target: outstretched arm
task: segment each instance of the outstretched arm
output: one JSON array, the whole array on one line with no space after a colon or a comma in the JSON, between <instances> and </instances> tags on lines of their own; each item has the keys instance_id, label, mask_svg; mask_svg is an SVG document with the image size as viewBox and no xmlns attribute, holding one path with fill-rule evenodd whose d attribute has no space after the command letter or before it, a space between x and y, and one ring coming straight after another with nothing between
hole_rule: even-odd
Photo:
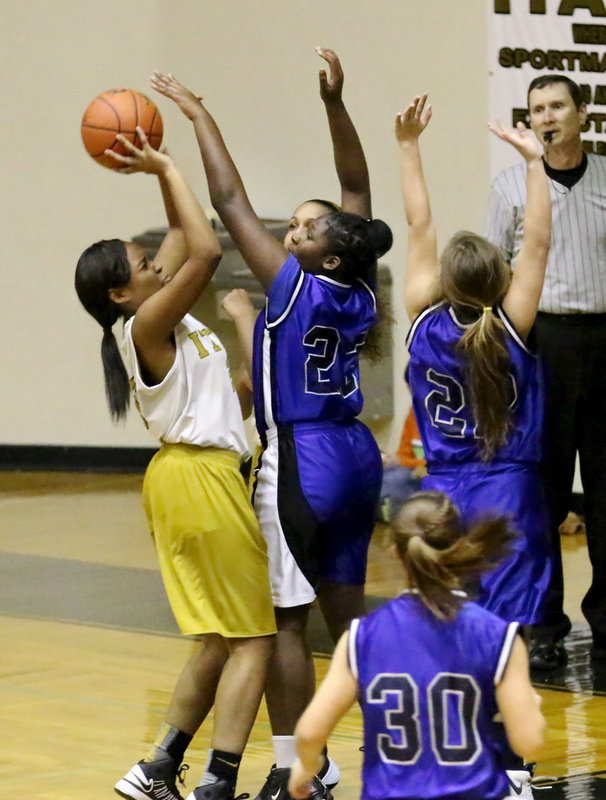
<instances>
[{"instance_id":1,"label":"outstretched arm","mask_svg":"<svg viewBox=\"0 0 606 800\"><path fill-rule=\"evenodd\" d=\"M221 306L234 322L246 370L248 374L249 384L252 388L252 375L253 343L254 327L257 314L245 289L233 289L221 300Z\"/></svg>"},{"instance_id":2,"label":"outstretched arm","mask_svg":"<svg viewBox=\"0 0 606 800\"><path fill-rule=\"evenodd\" d=\"M167 233L159 247L154 260L156 264L161 265L164 274L172 276L179 270L187 258L187 245L179 216L176 210L169 186L163 175L159 175L159 182L167 219L168 225Z\"/></svg>"},{"instance_id":3,"label":"outstretched arm","mask_svg":"<svg viewBox=\"0 0 606 800\"><path fill-rule=\"evenodd\" d=\"M322 764L323 758L322 753L328 737L339 720L356 699L357 693L357 683L349 668L347 661L348 631L341 636L336 647L329 670L323 682L297 724L295 732L298 757L292 768L287 792L294 798L299 799L309 797L309 783L317 773Z\"/></svg>"},{"instance_id":4,"label":"outstretched arm","mask_svg":"<svg viewBox=\"0 0 606 800\"><path fill-rule=\"evenodd\" d=\"M316 47L317 54L326 61L329 67L329 74L323 69L319 72L320 94L325 105L333 146L335 166L341 187L341 205L343 210L367 218L371 217L371 201L369 175L366 161L359 137L342 99L342 93L344 74L338 57L332 49Z\"/></svg>"},{"instance_id":5,"label":"outstretched arm","mask_svg":"<svg viewBox=\"0 0 606 800\"><path fill-rule=\"evenodd\" d=\"M414 320L423 309L429 305L433 296L437 273L437 248L436 235L431 213L428 191L424 177L418 139L429 122L432 112L431 104L427 103L427 93L415 97L406 110L397 115L395 125L395 134L399 145L402 188L406 218L408 225L408 250L405 280L405 307L410 320Z\"/></svg>"},{"instance_id":6,"label":"outstretched arm","mask_svg":"<svg viewBox=\"0 0 606 800\"><path fill-rule=\"evenodd\" d=\"M547 178L542 159L542 146L520 121L515 129L505 128L499 121L489 124L490 130L496 134L499 138L515 147L527 162L527 199L524 217L524 230L522 244L512 276L511 283L503 302L503 307L520 335L525 339L534 323L543 286L551 238L551 202Z\"/></svg>"},{"instance_id":7,"label":"outstretched arm","mask_svg":"<svg viewBox=\"0 0 606 800\"><path fill-rule=\"evenodd\" d=\"M193 123L208 182L211 202L249 267L264 287L268 288L288 255L287 250L265 228L253 210L238 171L227 149L216 123L199 98L171 75L155 71L150 82L153 88L175 102L187 118Z\"/></svg>"},{"instance_id":8,"label":"outstretched arm","mask_svg":"<svg viewBox=\"0 0 606 800\"><path fill-rule=\"evenodd\" d=\"M132 333L139 357L149 373L157 380L162 380L174 360L174 347L171 337L174 327L190 309L212 277L221 257L221 249L213 230L194 194L168 154L154 150L148 143L143 130L137 129L143 145L140 150L121 136L122 142L129 152L128 156L112 155L123 167L122 172L145 172L158 176L169 213L175 217L168 224L180 233L164 241L158 252L163 261L157 258L150 265L145 258L137 268L154 271L158 276L159 289L150 295L136 310ZM121 288L113 289L115 302L120 302ZM177 263L185 248L186 260L182 265ZM174 267L173 271L163 269L165 263Z\"/></svg>"},{"instance_id":9,"label":"outstretched arm","mask_svg":"<svg viewBox=\"0 0 606 800\"><path fill-rule=\"evenodd\" d=\"M252 412L253 387L252 383L253 339L255 322L257 313L252 304L247 291L240 288L232 290L225 295L221 302L222 308L234 321L243 361L242 365L234 377L234 381L244 419L248 418Z\"/></svg>"}]
</instances>

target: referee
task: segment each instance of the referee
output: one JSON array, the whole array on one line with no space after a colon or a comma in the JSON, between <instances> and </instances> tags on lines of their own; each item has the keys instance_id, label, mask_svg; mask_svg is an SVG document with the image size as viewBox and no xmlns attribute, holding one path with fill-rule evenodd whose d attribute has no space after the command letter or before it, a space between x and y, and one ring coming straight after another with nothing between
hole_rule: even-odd
<instances>
[{"instance_id":1,"label":"referee","mask_svg":"<svg viewBox=\"0 0 606 800\"><path fill-rule=\"evenodd\" d=\"M547 401L544 459L554 556L553 575L546 599L544 624L534 629L530 657L532 669L549 669L566 664L567 657L563 639L572 627L563 609L564 588L558 527L569 511L577 452L584 492L588 548L593 572L592 582L581 604L593 635L592 658L606 660L606 158L584 152L580 135L588 113L578 85L564 75L550 74L533 79L527 92L531 128L544 146L545 169L550 180L553 219L551 247L535 331L535 346L544 363ZM525 163L500 172L493 184L490 197L486 237L499 246L513 267L521 245L525 201Z\"/></svg>"}]
</instances>

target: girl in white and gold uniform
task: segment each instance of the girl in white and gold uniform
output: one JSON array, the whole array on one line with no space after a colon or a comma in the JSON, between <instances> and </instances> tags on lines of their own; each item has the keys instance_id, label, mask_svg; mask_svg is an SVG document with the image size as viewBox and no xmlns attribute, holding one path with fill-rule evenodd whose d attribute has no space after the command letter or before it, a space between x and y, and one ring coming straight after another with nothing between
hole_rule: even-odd
<instances>
[{"instance_id":1,"label":"girl in white and gold uniform","mask_svg":"<svg viewBox=\"0 0 606 800\"><path fill-rule=\"evenodd\" d=\"M76 272L76 289L82 304L103 328L102 354L108 402L112 416L119 420L127 411L131 389L146 426L163 444L148 466L144 482L144 503L170 605L182 633L200 636L200 647L181 672L161 731L149 754L116 783L115 792L132 800L182 800L176 782L183 756L196 731L214 705L214 723L209 760L201 784L187 800L231 800L234 796L238 766L260 702L275 631L265 546L238 468L247 448L238 399L229 375L225 350L216 335L189 314L189 310L212 277L221 256L218 242L196 199L169 156L151 149L140 131L144 143L141 150L123 140L131 155L117 158L128 172L145 172L158 175L170 228L152 264L137 244L111 239L93 244L81 255ZM119 318L125 319L122 355L111 328Z\"/></svg>"}]
</instances>

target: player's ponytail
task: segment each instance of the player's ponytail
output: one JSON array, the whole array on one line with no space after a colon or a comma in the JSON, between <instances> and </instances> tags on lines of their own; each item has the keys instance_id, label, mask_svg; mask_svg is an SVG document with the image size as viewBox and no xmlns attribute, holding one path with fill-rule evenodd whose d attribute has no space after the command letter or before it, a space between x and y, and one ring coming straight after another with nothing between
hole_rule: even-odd
<instances>
[{"instance_id":1,"label":"player's ponytail","mask_svg":"<svg viewBox=\"0 0 606 800\"><path fill-rule=\"evenodd\" d=\"M125 416L129 406L130 396L129 379L112 328L122 315L121 310L109 297L109 289L123 287L130 279L130 266L128 261L124 242L116 239L97 242L84 251L77 263L75 278L75 288L82 305L100 325L103 330L101 352L104 374L106 396L111 415L114 420L120 420Z\"/></svg>"},{"instance_id":2,"label":"player's ponytail","mask_svg":"<svg viewBox=\"0 0 606 800\"><path fill-rule=\"evenodd\" d=\"M510 405L512 397L510 373L510 357L505 343L506 337L503 322L491 309L502 301L509 286L511 275L510 270L496 247L478 235L464 231L456 234L447 244L442 255L440 281L444 297L455 308L471 319L458 344L459 351L462 355L472 413L477 425L481 455L484 460L490 460L500 446L504 444L511 427Z\"/></svg>"},{"instance_id":3,"label":"player's ponytail","mask_svg":"<svg viewBox=\"0 0 606 800\"><path fill-rule=\"evenodd\" d=\"M509 552L515 534L506 517L488 518L466 529L455 506L444 493L433 491L415 493L404 503L392 524L393 541L407 573L411 587L417 590L422 601L439 619L454 619L466 597L460 590L472 591L481 573L496 566Z\"/></svg>"}]
</instances>

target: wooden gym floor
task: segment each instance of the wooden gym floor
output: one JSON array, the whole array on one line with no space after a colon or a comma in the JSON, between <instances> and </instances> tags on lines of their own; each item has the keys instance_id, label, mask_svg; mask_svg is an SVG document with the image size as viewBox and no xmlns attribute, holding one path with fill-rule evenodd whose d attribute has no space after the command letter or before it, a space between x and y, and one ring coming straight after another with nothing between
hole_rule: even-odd
<instances>
[{"instance_id":1,"label":"wooden gym floor","mask_svg":"<svg viewBox=\"0 0 606 800\"><path fill-rule=\"evenodd\" d=\"M2 638L0 665L0 724L4 753L0 769L0 799L25 796L38 800L98 800L111 797L113 784L145 751L155 736L179 672L194 644L179 637L166 604L140 502L141 475L103 475L84 473L0 473L0 627ZM548 722L547 745L537 770L536 798L606 798L606 664L591 664L586 653L588 636L579 609L589 572L586 547L582 536L565 537L566 605L575 626L568 643L570 663L567 668L535 676ZM359 797L361 723L359 711L354 707L337 728L329 746L343 773L334 800ZM272 761L270 729L262 707L241 767L239 791L257 792ZM386 556L386 531L378 528L372 543L367 589L371 605L396 594L399 588L398 565ZM209 726L206 722L186 755L191 770L184 796L195 786L205 759ZM316 615L311 634L319 678L327 668L328 639Z\"/></svg>"}]
</instances>

